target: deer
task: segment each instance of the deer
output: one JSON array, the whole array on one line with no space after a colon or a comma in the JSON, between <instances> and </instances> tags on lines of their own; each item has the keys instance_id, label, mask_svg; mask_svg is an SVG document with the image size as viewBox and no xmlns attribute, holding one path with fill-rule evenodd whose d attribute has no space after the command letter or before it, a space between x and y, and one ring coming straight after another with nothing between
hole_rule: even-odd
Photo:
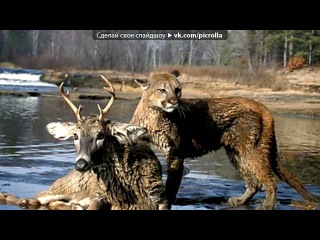
<instances>
[{"instance_id":1,"label":"deer","mask_svg":"<svg viewBox=\"0 0 320 240\"><path fill-rule=\"evenodd\" d=\"M76 154L75 167L66 175L58 179L46 190L41 192L31 199L23 199L11 194L0 193L0 203L14 204L28 208L69 209L92 210L167 210L168 206L164 193L164 183L162 177L162 165L150 146L150 140L146 128L132 124L113 121L106 118L109 111L115 100L115 89L108 79L101 75L102 79L107 83L111 90L104 86L104 90L111 95L109 102L103 110L98 103L99 115L92 114L87 116L81 116L82 104L76 107L69 98L63 87L63 81L60 85L59 91L64 100L76 116L77 122L51 122L46 125L46 129L54 138L62 141L73 137Z\"/></svg>"}]
</instances>

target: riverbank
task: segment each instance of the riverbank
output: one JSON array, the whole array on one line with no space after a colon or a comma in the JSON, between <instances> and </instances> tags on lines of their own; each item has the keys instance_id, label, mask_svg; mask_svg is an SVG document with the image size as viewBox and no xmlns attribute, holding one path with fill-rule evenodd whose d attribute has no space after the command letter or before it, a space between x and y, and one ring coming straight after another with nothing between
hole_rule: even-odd
<instances>
[{"instance_id":1,"label":"riverbank","mask_svg":"<svg viewBox=\"0 0 320 240\"><path fill-rule=\"evenodd\" d=\"M294 90L280 91L275 92L268 89L257 89L253 90L249 89L223 90L215 90L213 95L210 89L205 92L200 89L198 90L185 86L183 89L183 97L194 98L219 97L225 97L240 96L254 99L264 104L274 113L289 113L293 115L301 115L305 117L320 118L320 94L316 93L308 93L301 91ZM72 99L89 99L93 100L106 99L110 98L110 95L100 88L80 88L75 91L71 90L68 95ZM60 97L58 91L55 93L42 93L44 94L28 92L0 91L0 95L11 95L19 97ZM135 100L141 97L142 90L138 89L138 91L116 91L116 99L127 100Z\"/></svg>"},{"instance_id":2,"label":"riverbank","mask_svg":"<svg viewBox=\"0 0 320 240\"><path fill-rule=\"evenodd\" d=\"M182 76L180 80L183 87L183 97L188 98L201 98L224 97L238 96L252 98L263 103L274 113L286 113L306 115L312 117L320 117L320 68L308 68L296 70L292 72L284 71L267 71L267 75L263 75L264 79L259 75L258 84L254 84L253 80L247 81L243 80L244 74L238 79L234 76L224 77L231 72L219 69L215 71L220 71L220 75L215 76L212 69L208 70L199 70L195 67L191 68L181 67ZM42 81L54 84L58 86L61 82L65 82L65 87L70 90L69 98L90 99L95 100L109 98L109 94L103 90L104 82L100 80L102 74L111 81L116 91L116 98L126 100L137 99L141 97L142 89L135 83L135 79L147 80L149 73L143 74L104 70L99 71L71 70L65 71L59 70L43 69ZM28 92L0 91L0 94L13 95L21 97L34 96L59 96L58 89L57 92L46 93ZM260 81L265 81L269 83L269 87L256 87L264 85ZM159 70L168 71L178 67L167 67Z\"/></svg>"},{"instance_id":3,"label":"riverbank","mask_svg":"<svg viewBox=\"0 0 320 240\"><path fill-rule=\"evenodd\" d=\"M52 140L45 128L46 124L53 119L75 119L72 111L63 111L61 97L57 88L52 92L32 96L33 92L4 92L18 97L3 98L0 110L3 125L1 134L2 140L2 179L0 183L0 190L12 193L25 197L30 197L46 188L59 177L64 175L68 168L73 168L74 148L72 142L62 144ZM304 181L308 190L319 195L319 141L320 97L315 88L294 88L294 84L290 85L287 77L290 73L279 73L278 87L258 87L253 84L244 84L219 78L215 79L204 75L200 78L189 74L184 74L181 79L183 87L183 97L195 98L241 96L255 99L263 103L274 113L286 113L282 116L275 116L279 148L282 154L283 159L298 177ZM225 203L225 197L236 196L243 193L245 184L238 177L223 150L221 150L198 159L186 159L186 165L191 172L184 177L174 209L181 210L251 210L260 203L264 196L264 192L259 192L248 205L234 208ZM105 71L105 76L109 78L115 87L117 99L123 99L128 100L116 102L110 113L110 119L128 121L134 110L136 100L140 98L142 90L137 86L116 83ZM282 210L319 209L319 205L315 205L301 200L301 196L282 182L278 186L278 200L277 209ZM103 99L107 102L110 95L106 92L102 87L66 86L66 90L70 90L70 99L93 99L85 102L85 109L93 109L97 111L95 99ZM305 76L301 75L295 82L304 82L310 75ZM304 115L303 119L288 116L288 111L294 115ZM97 81L102 82L98 73L94 73ZM316 86L317 74L313 80ZM309 119L304 116L308 116L319 119ZM158 154L159 158L164 162L162 155ZM133 78L128 78L128 82L133 82ZM8 206L0 206L2 210ZM119 77L120 80L121 73L117 73ZM83 76L83 82L87 79Z\"/></svg>"}]
</instances>

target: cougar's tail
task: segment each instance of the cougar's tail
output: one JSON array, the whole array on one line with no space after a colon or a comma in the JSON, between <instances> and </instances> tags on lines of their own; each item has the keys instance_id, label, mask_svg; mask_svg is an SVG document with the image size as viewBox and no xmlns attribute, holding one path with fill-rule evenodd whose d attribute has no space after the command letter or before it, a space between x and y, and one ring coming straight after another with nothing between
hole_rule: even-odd
<instances>
[{"instance_id":1,"label":"cougar's tail","mask_svg":"<svg viewBox=\"0 0 320 240\"><path fill-rule=\"evenodd\" d=\"M273 169L275 173L280 179L281 180L285 182L293 188L306 200L317 203L320 203L320 196L314 194L307 191L305 187L301 184L300 180L282 164L280 160L280 156L278 152L276 152L276 157L275 166Z\"/></svg>"},{"instance_id":2,"label":"cougar's tail","mask_svg":"<svg viewBox=\"0 0 320 240\"><path fill-rule=\"evenodd\" d=\"M270 140L271 146L270 152L272 161L271 165L274 172L279 178L281 180L285 182L293 188L306 200L317 203L320 203L320 196L318 196L307 191L305 187L302 184L299 179L282 164L280 159L280 155L277 148L277 143L274 128L274 120L271 113L269 111L265 111L264 110L263 115L264 122L263 120L263 125L265 129L269 129L271 131L265 131L265 135L263 137ZM266 133L270 133L270 135L268 134Z\"/></svg>"}]
</instances>

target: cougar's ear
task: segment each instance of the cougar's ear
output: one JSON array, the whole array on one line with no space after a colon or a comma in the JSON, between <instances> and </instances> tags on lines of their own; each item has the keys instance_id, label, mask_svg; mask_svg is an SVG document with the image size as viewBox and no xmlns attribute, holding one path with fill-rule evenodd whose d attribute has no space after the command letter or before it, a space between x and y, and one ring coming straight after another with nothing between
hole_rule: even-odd
<instances>
[{"instance_id":1,"label":"cougar's ear","mask_svg":"<svg viewBox=\"0 0 320 240\"><path fill-rule=\"evenodd\" d=\"M46 125L46 127L47 131L55 138L59 140L66 140L70 138L73 134L75 129L76 123L72 122L52 122Z\"/></svg>"},{"instance_id":2,"label":"cougar's ear","mask_svg":"<svg viewBox=\"0 0 320 240\"><path fill-rule=\"evenodd\" d=\"M112 135L118 139L121 143L131 143L135 142L141 138L147 133L147 129L141 126L126 123L114 122L109 125L109 129L111 130L111 135Z\"/></svg>"},{"instance_id":3,"label":"cougar's ear","mask_svg":"<svg viewBox=\"0 0 320 240\"><path fill-rule=\"evenodd\" d=\"M139 79L135 79L135 82L141 87L143 91L148 89L150 85L150 83L149 82L145 82L144 80Z\"/></svg>"},{"instance_id":4,"label":"cougar's ear","mask_svg":"<svg viewBox=\"0 0 320 240\"><path fill-rule=\"evenodd\" d=\"M173 75L178 79L182 76L181 75L180 71L179 71L175 69L176 70L174 70L170 73Z\"/></svg>"}]
</instances>

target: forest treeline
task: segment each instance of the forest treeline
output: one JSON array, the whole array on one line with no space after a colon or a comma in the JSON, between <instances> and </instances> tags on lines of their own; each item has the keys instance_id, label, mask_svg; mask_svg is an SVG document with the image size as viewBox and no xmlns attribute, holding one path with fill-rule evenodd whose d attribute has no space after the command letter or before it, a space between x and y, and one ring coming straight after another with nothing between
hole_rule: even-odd
<instances>
[{"instance_id":1,"label":"forest treeline","mask_svg":"<svg viewBox=\"0 0 320 240\"><path fill-rule=\"evenodd\" d=\"M43 68L62 69L70 68L95 70L104 69L135 72L139 73L153 70L165 65L226 66L244 68L254 72L260 70L272 68L276 69L286 67L294 60L294 64L298 67L307 65L311 66L320 65L320 30L229 30L227 40L93 40L92 30L0 30L0 61L14 63L22 67L39 69Z\"/></svg>"}]
</instances>

